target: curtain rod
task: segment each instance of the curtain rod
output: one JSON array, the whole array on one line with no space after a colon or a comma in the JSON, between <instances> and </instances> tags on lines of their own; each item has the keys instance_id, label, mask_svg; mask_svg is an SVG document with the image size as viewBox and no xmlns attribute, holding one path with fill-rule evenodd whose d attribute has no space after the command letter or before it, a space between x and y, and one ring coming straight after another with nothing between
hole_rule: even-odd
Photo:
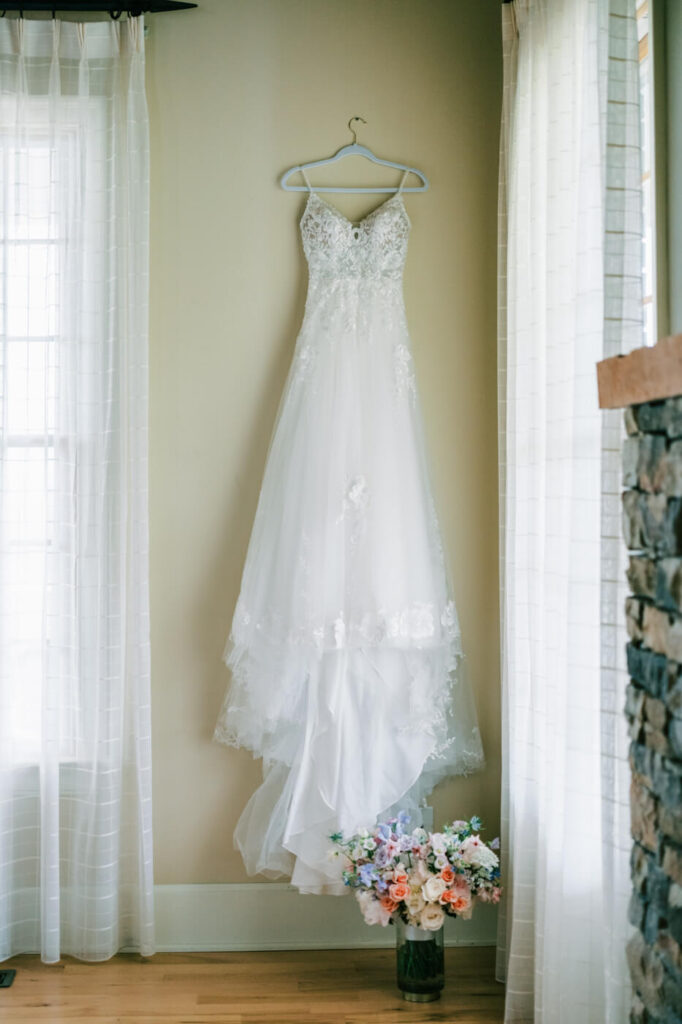
<instances>
[{"instance_id":1,"label":"curtain rod","mask_svg":"<svg viewBox=\"0 0 682 1024\"><path fill-rule=\"evenodd\" d=\"M112 18L117 19L123 12L133 17L146 13L159 13L198 7L197 3L174 0L138 0L95 0L91 3L86 0L17 0L0 0L0 16L9 11L17 12L22 16L27 13L40 12L64 13L71 12L109 13Z\"/></svg>"}]
</instances>

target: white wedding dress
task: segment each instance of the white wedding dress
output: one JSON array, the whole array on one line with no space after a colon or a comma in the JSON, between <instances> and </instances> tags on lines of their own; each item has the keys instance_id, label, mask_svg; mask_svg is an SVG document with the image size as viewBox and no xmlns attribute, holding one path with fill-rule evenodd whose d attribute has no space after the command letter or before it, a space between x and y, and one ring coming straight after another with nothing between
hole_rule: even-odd
<instances>
[{"instance_id":1,"label":"white wedding dress","mask_svg":"<svg viewBox=\"0 0 682 1024\"><path fill-rule=\"evenodd\" d=\"M234 835L249 873L289 877L302 892L343 892L337 861L328 859L330 833L368 827L391 808L413 807L446 775L471 772L483 766L483 755L473 702L462 674L460 632L449 585L429 479L402 289L410 223L404 204L401 189L356 225L311 189L301 221L303 244L309 267L309 287L304 317L270 449L226 656L233 677L217 722L215 739L244 748L263 758L264 780L243 811Z\"/></svg>"}]
</instances>

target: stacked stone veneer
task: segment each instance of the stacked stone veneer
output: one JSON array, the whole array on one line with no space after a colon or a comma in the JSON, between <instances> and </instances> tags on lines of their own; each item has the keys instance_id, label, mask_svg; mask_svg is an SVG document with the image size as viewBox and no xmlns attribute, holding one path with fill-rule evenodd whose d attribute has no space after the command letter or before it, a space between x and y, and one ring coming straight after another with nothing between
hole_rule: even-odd
<instances>
[{"instance_id":1,"label":"stacked stone veneer","mask_svg":"<svg viewBox=\"0 0 682 1024\"><path fill-rule=\"evenodd\" d=\"M631 863L633 888L629 918L637 930L627 947L634 992L631 1020L634 1024L682 1022L682 396L628 407L624 416L628 435L623 450L624 493L623 498L625 540L630 551L628 578L632 595L625 604L629 637L627 656L630 679L625 702L631 740L631 809L633 844Z\"/></svg>"}]
</instances>

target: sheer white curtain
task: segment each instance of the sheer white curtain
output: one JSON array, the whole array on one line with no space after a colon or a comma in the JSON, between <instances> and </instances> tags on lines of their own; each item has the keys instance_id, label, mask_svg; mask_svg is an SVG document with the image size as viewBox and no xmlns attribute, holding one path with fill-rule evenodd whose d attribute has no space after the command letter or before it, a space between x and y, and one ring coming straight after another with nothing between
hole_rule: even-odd
<instances>
[{"instance_id":1,"label":"sheer white curtain","mask_svg":"<svg viewBox=\"0 0 682 1024\"><path fill-rule=\"evenodd\" d=\"M642 344L641 285L641 213L637 43L634 0L517 0L503 6L504 94L500 186L500 398L503 727L503 836L507 897L500 924L500 972L507 980L506 1020L566 1024L608 1024L627 1021L628 984L625 955L628 856L627 739L622 710L625 689L623 620L624 564L620 540L619 475L620 418L599 414L594 364L602 358Z\"/></svg>"},{"instance_id":2,"label":"sheer white curtain","mask_svg":"<svg viewBox=\"0 0 682 1024\"><path fill-rule=\"evenodd\" d=\"M0 959L33 950L52 963L65 953L89 960L106 959L123 945L153 952L147 534L147 384L148 142L142 21L86 24L0 19Z\"/></svg>"}]
</instances>

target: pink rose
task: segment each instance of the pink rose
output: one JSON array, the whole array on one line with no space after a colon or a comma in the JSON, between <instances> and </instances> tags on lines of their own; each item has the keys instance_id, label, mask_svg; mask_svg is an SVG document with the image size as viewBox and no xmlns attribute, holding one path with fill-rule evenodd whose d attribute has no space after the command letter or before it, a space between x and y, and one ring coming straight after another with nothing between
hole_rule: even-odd
<instances>
[{"instance_id":1,"label":"pink rose","mask_svg":"<svg viewBox=\"0 0 682 1024\"><path fill-rule=\"evenodd\" d=\"M389 896L397 903L407 898L411 891L410 887L404 882L396 882L389 887Z\"/></svg>"}]
</instances>

